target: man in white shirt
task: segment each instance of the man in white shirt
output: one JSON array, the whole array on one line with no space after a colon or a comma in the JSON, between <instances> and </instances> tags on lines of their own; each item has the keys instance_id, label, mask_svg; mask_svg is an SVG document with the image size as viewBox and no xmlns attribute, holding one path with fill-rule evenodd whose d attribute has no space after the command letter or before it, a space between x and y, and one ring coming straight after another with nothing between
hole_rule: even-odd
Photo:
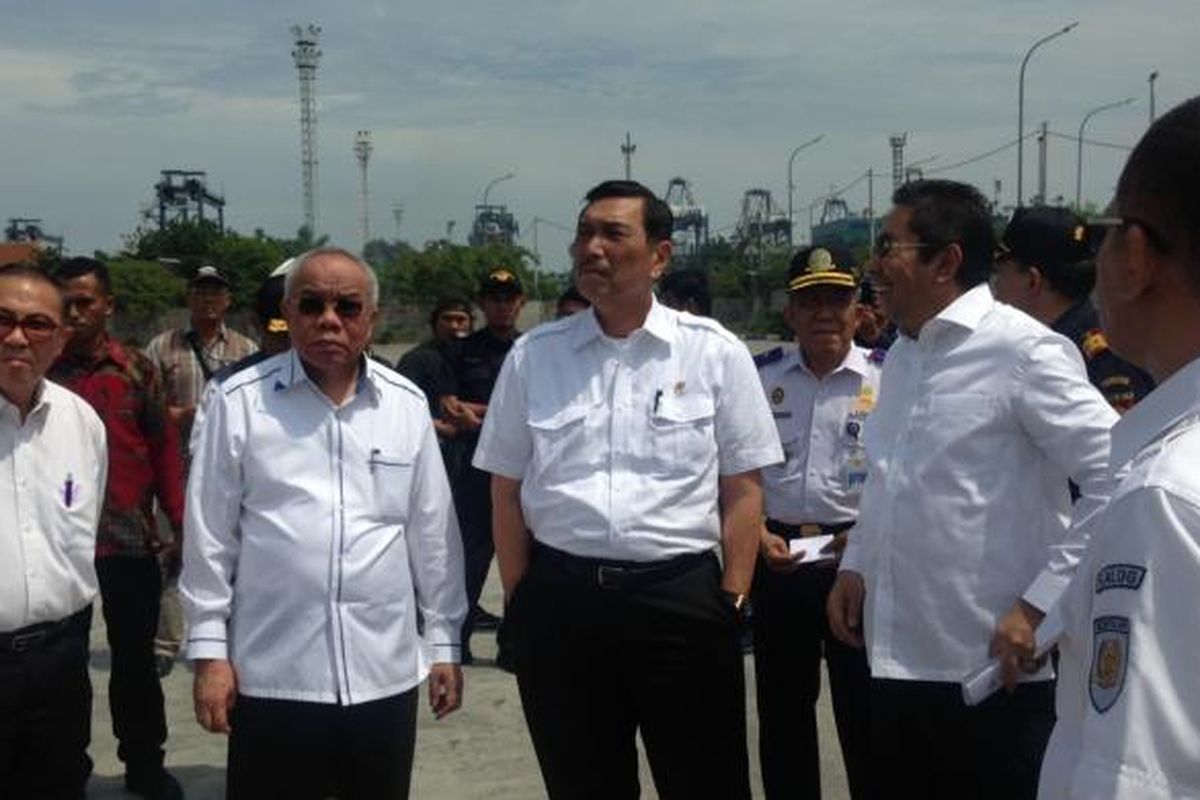
<instances>
[{"instance_id":1,"label":"man in white shirt","mask_svg":"<svg viewBox=\"0 0 1200 800\"><path fill-rule=\"evenodd\" d=\"M93 601L98 588L94 562L95 538L107 480L106 429L86 401L43 377L67 341L60 287L37 268L13 265L0 267L0 694L0 795L17 800L77 800L82 797L93 765L86 752L90 739L92 692L88 672L89 634Z\"/></svg>"},{"instance_id":2,"label":"man in white shirt","mask_svg":"<svg viewBox=\"0 0 1200 800\"><path fill-rule=\"evenodd\" d=\"M1102 323L1115 352L1149 372L1159 386L1122 417L1113 431L1113 473L1118 479L1110 503L1095 520L1087 557L1063 600L1065 627L1057 701L1058 721L1042 768L1040 798L1176 798L1200 796L1200 643L1196 633L1196 592L1200 576L1200 300L1200 98L1193 98L1156 120L1134 150L1121 175L1110 215L1092 229L1104 234L1097 261L1097 294Z\"/></svg>"},{"instance_id":3,"label":"man in white shirt","mask_svg":"<svg viewBox=\"0 0 1200 800\"><path fill-rule=\"evenodd\" d=\"M228 797L407 797L414 746L417 685L428 676L431 707L439 719L459 707L461 695L458 629L466 612L461 547L442 461L424 395L411 382L364 356L377 314L378 284L369 266L345 250L324 247L303 255L287 276L283 306L294 348L231 375L207 400L202 430L196 435L188 490L182 594L190 625L188 656L196 662L195 703L198 720L208 731L229 732Z\"/></svg>"},{"instance_id":4,"label":"man in white shirt","mask_svg":"<svg viewBox=\"0 0 1200 800\"><path fill-rule=\"evenodd\" d=\"M869 783L867 699L869 672L863 650L848 646L830 634L824 604L837 572L834 554L845 542L847 530L854 524L867 468L861 428L877 401L881 359L853 343L858 320L857 281L850 254L840 247L804 247L793 256L788 274L788 301L783 317L796 336L796 346L770 349L754 359L784 448L785 464L763 469L766 518L752 595L760 757L766 798L820 797L821 789L816 703L820 692L822 654L827 665L835 718L851 794L857 798L866 797ZM826 550L830 551L824 560L802 563ZM828 545L809 543L834 535Z\"/></svg>"},{"instance_id":5,"label":"man in white shirt","mask_svg":"<svg viewBox=\"0 0 1200 800\"><path fill-rule=\"evenodd\" d=\"M572 246L577 288L594 304L590 309L532 330L514 344L496 382L474 463L491 474L496 551L507 604L504 623L527 721L549 797L622 800L639 796L636 733L640 732L660 798L749 798L743 667L738 640L740 618L751 583L761 521L761 468L783 458L747 347L714 321L670 310L656 302L652 286L670 262L672 218L669 207L642 185L629 181L608 181L589 191Z\"/></svg>"},{"instance_id":6,"label":"man in white shirt","mask_svg":"<svg viewBox=\"0 0 1200 800\"><path fill-rule=\"evenodd\" d=\"M869 266L879 299L902 333L884 360L879 403L863 428L869 468L857 526L852 532L828 606L834 633L849 643L866 645L871 671L872 769L881 789L903 796L1020 798L1034 795L1040 759L1053 722L1053 687L1050 666L1033 664L1034 630L1066 585L1087 543L1082 524L1104 503L1110 429L1118 416L1088 380L1075 344L1021 312L994 301L987 285L996 244L988 203L974 187L947 181L916 181L898 189ZM959 682L992 656L1000 657L1009 689L972 708L964 705ZM1082 495L1072 508L1068 479L1074 480Z\"/></svg>"}]
</instances>

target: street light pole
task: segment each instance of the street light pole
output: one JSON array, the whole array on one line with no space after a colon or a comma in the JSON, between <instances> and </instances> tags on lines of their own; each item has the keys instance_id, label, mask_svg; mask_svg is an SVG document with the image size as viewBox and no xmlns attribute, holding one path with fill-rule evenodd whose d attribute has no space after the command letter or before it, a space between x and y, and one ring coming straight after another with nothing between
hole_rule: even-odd
<instances>
[{"instance_id":1,"label":"street light pole","mask_svg":"<svg viewBox=\"0 0 1200 800\"><path fill-rule=\"evenodd\" d=\"M1077 167L1075 203L1077 214L1081 208L1081 183L1083 152L1083 140L1085 127L1092 117L1104 111L1124 106L1135 102L1135 98L1132 97L1106 104L1095 108L1086 113L1080 124L1077 140Z\"/></svg>"},{"instance_id":2,"label":"street light pole","mask_svg":"<svg viewBox=\"0 0 1200 800\"><path fill-rule=\"evenodd\" d=\"M1021 64L1019 75L1018 124L1018 163L1017 186L1017 207L1021 207L1023 203L1023 147L1024 131L1023 127L1024 117L1024 83L1026 67L1029 60L1034 51L1044 44L1069 32L1078 25L1078 22L1072 22L1061 29L1036 41L1026 52Z\"/></svg>"},{"instance_id":3,"label":"street light pole","mask_svg":"<svg viewBox=\"0 0 1200 800\"><path fill-rule=\"evenodd\" d=\"M1156 70L1150 73L1148 77L1149 89L1149 121L1152 125L1156 119L1155 108L1155 83L1159 75L1158 71Z\"/></svg>"},{"instance_id":4,"label":"street light pole","mask_svg":"<svg viewBox=\"0 0 1200 800\"><path fill-rule=\"evenodd\" d=\"M824 134L820 134L808 141L800 145L793 149L789 157L787 171L788 205L788 219L789 223L788 236L789 245L793 243L794 218L793 205L794 188L793 173L793 169L794 161L798 153L810 146L815 144L823 139Z\"/></svg>"},{"instance_id":5,"label":"street light pole","mask_svg":"<svg viewBox=\"0 0 1200 800\"><path fill-rule=\"evenodd\" d=\"M499 177L494 179L487 184L483 192L481 205L486 206L488 205L488 199L491 189L497 184L503 181L514 178L517 174L514 172L509 172Z\"/></svg>"}]
</instances>

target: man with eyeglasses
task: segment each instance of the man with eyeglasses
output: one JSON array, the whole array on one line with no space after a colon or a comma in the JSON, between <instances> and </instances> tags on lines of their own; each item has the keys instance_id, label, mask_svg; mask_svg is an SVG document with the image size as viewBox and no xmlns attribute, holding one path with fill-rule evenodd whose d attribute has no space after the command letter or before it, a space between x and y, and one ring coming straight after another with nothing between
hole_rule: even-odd
<instances>
[{"instance_id":1,"label":"man with eyeglasses","mask_svg":"<svg viewBox=\"0 0 1200 800\"><path fill-rule=\"evenodd\" d=\"M108 436L110 460L107 491L96 544L96 567L111 658L108 699L119 757L125 765L125 787L133 793L158 800L184 796L176 778L163 768L164 748L168 733L163 694L155 662L154 637L157 628L163 581L160 562L178 564L184 501L184 467L175 427L168 419L162 381L153 361L138 350L122 345L108 334L108 321L117 306L107 265L91 258L70 258L56 268L55 275L62 283L71 335L64 352L52 368L48 377L85 398L101 417ZM175 534L168 542L160 536L155 511L156 500Z\"/></svg>"},{"instance_id":2,"label":"man with eyeglasses","mask_svg":"<svg viewBox=\"0 0 1200 800\"><path fill-rule=\"evenodd\" d=\"M283 309L293 348L233 374L208 396L202 428L195 437L187 506L182 593L190 624L188 656L196 665L194 696L197 719L208 731L230 733L227 787L229 798L292 797L407 797L414 749L418 685L428 677L429 703L439 719L460 705L459 627L466 612L461 546L443 464L424 395L413 383L364 355L378 314L378 283L370 266L344 249L320 248L300 256L285 280Z\"/></svg>"},{"instance_id":3,"label":"man with eyeglasses","mask_svg":"<svg viewBox=\"0 0 1200 800\"><path fill-rule=\"evenodd\" d=\"M1135 147L1120 176L1113 205L1093 229L1104 236L1097 257L1096 293L1102 324L1116 353L1150 372L1158 386L1123 417L1112 431L1113 499L1095 521L1086 558L1063 601L1065 626L1057 700L1058 721L1043 765L1039 796L1051 800L1069 797L1159 799L1200 796L1200 640L1196 635L1196 590L1200 578L1200 304L1200 98L1193 98L1158 118Z\"/></svg>"},{"instance_id":4,"label":"man with eyeglasses","mask_svg":"<svg viewBox=\"0 0 1200 800\"><path fill-rule=\"evenodd\" d=\"M987 200L974 188L960 183L932 180L909 183L897 190L869 267L877 295L901 333L884 362L878 404L863 426L868 469L857 525L850 533L828 607L832 629L846 643L866 647L871 673L870 711L872 772L879 792L899 796L1032 798L1041 756L1054 719L1052 669L1033 659L1035 628L1064 590L1086 546L1087 524L1106 499L1109 432L1118 415L1088 381L1079 352L1069 340L993 298L987 284L996 245ZM974 706L965 706L960 681L994 656L1000 660L1007 689ZM1072 507L1067 479L1074 479L1082 495Z\"/></svg>"},{"instance_id":5,"label":"man with eyeglasses","mask_svg":"<svg viewBox=\"0 0 1200 800\"><path fill-rule=\"evenodd\" d=\"M10 264L0 268L0 608L0 794L15 800L75 800L82 797L93 765L86 752L90 739L92 693L88 670L90 622L97 585L94 557L96 532L105 493L108 470L105 427L85 399L43 378L70 336L63 324L63 298L58 283L37 268Z\"/></svg>"},{"instance_id":6,"label":"man with eyeglasses","mask_svg":"<svg viewBox=\"0 0 1200 800\"><path fill-rule=\"evenodd\" d=\"M881 358L852 342L858 322L858 282L849 253L838 246L801 248L790 263L784 319L795 335L795 346L775 348L756 357L760 379L775 419L786 462L763 470L765 521L752 594L760 757L766 798L820 797L821 789L816 704L819 696L822 654L827 666L838 734L852 797L868 797L868 667L861 649L849 647L830 633L824 605L836 574L836 558L855 519L867 468L861 429L877 400Z\"/></svg>"},{"instance_id":7,"label":"man with eyeglasses","mask_svg":"<svg viewBox=\"0 0 1200 800\"><path fill-rule=\"evenodd\" d=\"M1074 342L1083 355L1089 378L1119 413L1127 411L1153 388L1153 380L1142 371L1117 357L1109 346L1090 296L1095 283L1095 248L1084 219L1065 208L1038 206L1017 209L1003 234L991 282L995 299L1019 308Z\"/></svg>"}]
</instances>

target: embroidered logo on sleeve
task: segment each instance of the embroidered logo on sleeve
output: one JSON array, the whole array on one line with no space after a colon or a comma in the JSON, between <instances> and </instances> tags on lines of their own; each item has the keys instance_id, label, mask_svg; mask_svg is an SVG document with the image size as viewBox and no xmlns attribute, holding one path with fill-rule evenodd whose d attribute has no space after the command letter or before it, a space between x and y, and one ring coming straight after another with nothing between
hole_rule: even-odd
<instances>
[{"instance_id":1,"label":"embroidered logo on sleeve","mask_svg":"<svg viewBox=\"0 0 1200 800\"><path fill-rule=\"evenodd\" d=\"M1099 594L1111 589L1125 589L1136 591L1141 588L1146 572L1145 568L1137 565L1117 563L1106 565L1100 568L1096 574L1095 583L1095 593Z\"/></svg>"},{"instance_id":2,"label":"embroidered logo on sleeve","mask_svg":"<svg viewBox=\"0 0 1200 800\"><path fill-rule=\"evenodd\" d=\"M1129 661L1130 623L1128 616L1102 616L1093 620L1094 635L1093 642L1093 658L1089 681L1089 693L1092 704L1098 713L1103 714L1115 704L1122 691Z\"/></svg>"}]
</instances>

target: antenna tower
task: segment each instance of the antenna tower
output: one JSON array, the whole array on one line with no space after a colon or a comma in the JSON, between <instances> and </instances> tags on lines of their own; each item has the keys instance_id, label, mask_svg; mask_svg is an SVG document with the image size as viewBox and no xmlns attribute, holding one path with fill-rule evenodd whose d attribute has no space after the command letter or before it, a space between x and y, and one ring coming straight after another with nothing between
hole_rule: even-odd
<instances>
[{"instance_id":1,"label":"antenna tower","mask_svg":"<svg viewBox=\"0 0 1200 800\"><path fill-rule=\"evenodd\" d=\"M302 180L304 224L312 236L316 236L317 183L316 125L316 105L315 86L317 66L322 53L317 47L321 28L313 23L304 27L293 25L291 31L295 40L295 48L292 52L299 78Z\"/></svg>"},{"instance_id":2,"label":"antenna tower","mask_svg":"<svg viewBox=\"0 0 1200 800\"><path fill-rule=\"evenodd\" d=\"M908 134L904 133L890 136L889 141L892 151L892 166L893 190L898 189L904 181L903 152Z\"/></svg>"},{"instance_id":3,"label":"antenna tower","mask_svg":"<svg viewBox=\"0 0 1200 800\"><path fill-rule=\"evenodd\" d=\"M362 235L362 245L364 249L370 237L369 191L368 176L368 162L373 149L370 131L361 130L356 133L353 147L360 171L360 220Z\"/></svg>"},{"instance_id":4,"label":"antenna tower","mask_svg":"<svg viewBox=\"0 0 1200 800\"><path fill-rule=\"evenodd\" d=\"M621 150L624 161L624 174L626 180L631 180L631 166L632 156L636 149L636 145L632 142L630 133L626 132L625 141L621 146Z\"/></svg>"},{"instance_id":5,"label":"antenna tower","mask_svg":"<svg viewBox=\"0 0 1200 800\"><path fill-rule=\"evenodd\" d=\"M395 227L395 237L398 242L401 238L401 229L404 212L404 206L403 202L395 201L392 207L392 211Z\"/></svg>"}]
</instances>

